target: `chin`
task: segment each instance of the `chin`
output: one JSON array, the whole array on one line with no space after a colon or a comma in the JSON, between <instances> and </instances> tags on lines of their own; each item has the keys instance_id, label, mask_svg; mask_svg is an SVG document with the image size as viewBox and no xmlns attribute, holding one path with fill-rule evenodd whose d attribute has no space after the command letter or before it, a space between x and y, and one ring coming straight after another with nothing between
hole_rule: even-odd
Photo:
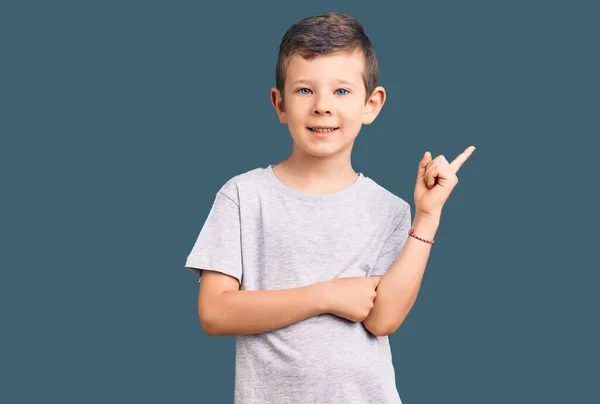
<instances>
[{"instance_id":1,"label":"chin","mask_svg":"<svg viewBox=\"0 0 600 404\"><path fill-rule=\"evenodd\" d=\"M335 155L344 152L349 146L350 148L353 146L353 142L349 145L327 144L313 144L309 142L299 142L294 139L296 146L304 152L310 155L317 157L327 157Z\"/></svg>"},{"instance_id":2,"label":"chin","mask_svg":"<svg viewBox=\"0 0 600 404\"><path fill-rule=\"evenodd\" d=\"M353 147L354 139L344 139L345 134L340 132L333 134L331 138L320 139L316 137L307 129L302 127L290 132L290 134L296 147L305 153L317 157L327 157L342 153L348 149Z\"/></svg>"}]
</instances>

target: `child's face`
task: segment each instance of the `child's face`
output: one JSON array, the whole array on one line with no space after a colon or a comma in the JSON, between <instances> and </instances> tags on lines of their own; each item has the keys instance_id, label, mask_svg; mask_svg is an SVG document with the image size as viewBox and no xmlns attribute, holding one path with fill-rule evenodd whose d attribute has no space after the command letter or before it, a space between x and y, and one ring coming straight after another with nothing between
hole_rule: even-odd
<instances>
[{"instance_id":1,"label":"child's face","mask_svg":"<svg viewBox=\"0 0 600 404\"><path fill-rule=\"evenodd\" d=\"M287 67L285 83L285 105L276 87L271 90L271 98L281 123L287 124L296 145L312 155L319 156L331 155L345 150L349 152L363 124L369 125L378 114L385 100L385 90L378 86L367 101L363 77L364 61L362 54L345 52L319 56L311 60L307 60L298 55L291 56ZM338 129L330 133L321 133L310 131L314 127L329 127Z\"/></svg>"}]
</instances>

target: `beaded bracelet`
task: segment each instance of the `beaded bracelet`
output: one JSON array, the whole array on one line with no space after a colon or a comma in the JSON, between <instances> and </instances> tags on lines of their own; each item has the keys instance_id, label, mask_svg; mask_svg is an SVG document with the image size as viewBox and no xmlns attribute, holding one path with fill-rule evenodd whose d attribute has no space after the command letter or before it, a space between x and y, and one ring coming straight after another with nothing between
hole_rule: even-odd
<instances>
[{"instance_id":1,"label":"beaded bracelet","mask_svg":"<svg viewBox=\"0 0 600 404\"><path fill-rule=\"evenodd\" d=\"M409 233L409 235L419 240L427 243L432 244L434 243L434 240L427 240L420 238L415 235L414 234L413 229L411 228L408 233Z\"/></svg>"}]
</instances>

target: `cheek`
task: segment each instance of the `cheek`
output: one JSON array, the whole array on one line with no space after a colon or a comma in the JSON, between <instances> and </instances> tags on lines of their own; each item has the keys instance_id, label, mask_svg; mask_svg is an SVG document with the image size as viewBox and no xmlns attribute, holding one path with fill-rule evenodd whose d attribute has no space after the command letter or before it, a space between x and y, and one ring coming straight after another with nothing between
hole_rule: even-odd
<instances>
[{"instance_id":1,"label":"cheek","mask_svg":"<svg viewBox=\"0 0 600 404\"><path fill-rule=\"evenodd\" d=\"M350 108L346 109L343 115L343 120L347 125L356 126L361 124L363 118L364 110L361 105L357 106L355 105Z\"/></svg>"},{"instance_id":2,"label":"cheek","mask_svg":"<svg viewBox=\"0 0 600 404\"><path fill-rule=\"evenodd\" d=\"M291 122L303 123L306 119L306 116L310 113L306 109L306 107L298 103L290 103L288 107L287 112L288 117Z\"/></svg>"}]
</instances>

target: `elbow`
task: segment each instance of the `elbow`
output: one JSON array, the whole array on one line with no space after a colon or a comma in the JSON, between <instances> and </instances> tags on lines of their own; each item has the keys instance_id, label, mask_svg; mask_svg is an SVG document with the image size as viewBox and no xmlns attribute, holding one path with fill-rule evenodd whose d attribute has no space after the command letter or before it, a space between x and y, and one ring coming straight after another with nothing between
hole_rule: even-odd
<instances>
[{"instance_id":1,"label":"elbow","mask_svg":"<svg viewBox=\"0 0 600 404\"><path fill-rule=\"evenodd\" d=\"M216 332L214 328L213 328L211 324L210 326L207 320L201 316L199 316L200 323L201 327L205 334L212 336L216 335Z\"/></svg>"},{"instance_id":2,"label":"elbow","mask_svg":"<svg viewBox=\"0 0 600 404\"><path fill-rule=\"evenodd\" d=\"M374 335L380 337L388 336L392 334L397 331L400 326L402 322L399 324L394 324L381 322L377 323L369 322L365 321L364 324L367 329Z\"/></svg>"},{"instance_id":3,"label":"elbow","mask_svg":"<svg viewBox=\"0 0 600 404\"><path fill-rule=\"evenodd\" d=\"M389 326L391 327L383 327L374 330L375 332L372 331L373 334L380 337L387 336L388 336L394 333L399 327L400 326L394 327L393 327Z\"/></svg>"},{"instance_id":4,"label":"elbow","mask_svg":"<svg viewBox=\"0 0 600 404\"><path fill-rule=\"evenodd\" d=\"M214 320L214 317L208 309L199 306L198 311L198 316L200 324L202 329L207 335L212 336L217 336L222 334L219 330L218 325Z\"/></svg>"},{"instance_id":5,"label":"elbow","mask_svg":"<svg viewBox=\"0 0 600 404\"><path fill-rule=\"evenodd\" d=\"M377 328L377 327L372 330L370 330L373 335L380 337L387 336L391 334L393 333L391 332L390 332L388 328L382 327Z\"/></svg>"},{"instance_id":6,"label":"elbow","mask_svg":"<svg viewBox=\"0 0 600 404\"><path fill-rule=\"evenodd\" d=\"M218 300L217 302L218 294L208 299L199 297L198 302L197 311L200 324L203 331L210 336L215 336L222 335L222 331L220 328L219 321L217 321L220 312L218 306Z\"/></svg>"},{"instance_id":7,"label":"elbow","mask_svg":"<svg viewBox=\"0 0 600 404\"><path fill-rule=\"evenodd\" d=\"M384 336L389 335L388 329L385 325L380 322L374 322L372 318L367 318L363 323L363 324L371 334L380 337Z\"/></svg>"},{"instance_id":8,"label":"elbow","mask_svg":"<svg viewBox=\"0 0 600 404\"><path fill-rule=\"evenodd\" d=\"M208 319L204 316L199 316L200 324L202 329L205 333L206 334L210 336L215 336L224 335L219 329L217 325L211 320Z\"/></svg>"},{"instance_id":9,"label":"elbow","mask_svg":"<svg viewBox=\"0 0 600 404\"><path fill-rule=\"evenodd\" d=\"M386 321L380 321L377 325L370 327L373 328L372 333L377 336L388 336L396 332L403 323L407 317L412 307L412 303L408 308L408 309L403 312L399 316L394 318L390 318Z\"/></svg>"},{"instance_id":10,"label":"elbow","mask_svg":"<svg viewBox=\"0 0 600 404\"><path fill-rule=\"evenodd\" d=\"M199 322L202 329L207 335L211 335L215 332L214 331L209 323L209 321L206 314L199 310L198 313Z\"/></svg>"}]
</instances>

